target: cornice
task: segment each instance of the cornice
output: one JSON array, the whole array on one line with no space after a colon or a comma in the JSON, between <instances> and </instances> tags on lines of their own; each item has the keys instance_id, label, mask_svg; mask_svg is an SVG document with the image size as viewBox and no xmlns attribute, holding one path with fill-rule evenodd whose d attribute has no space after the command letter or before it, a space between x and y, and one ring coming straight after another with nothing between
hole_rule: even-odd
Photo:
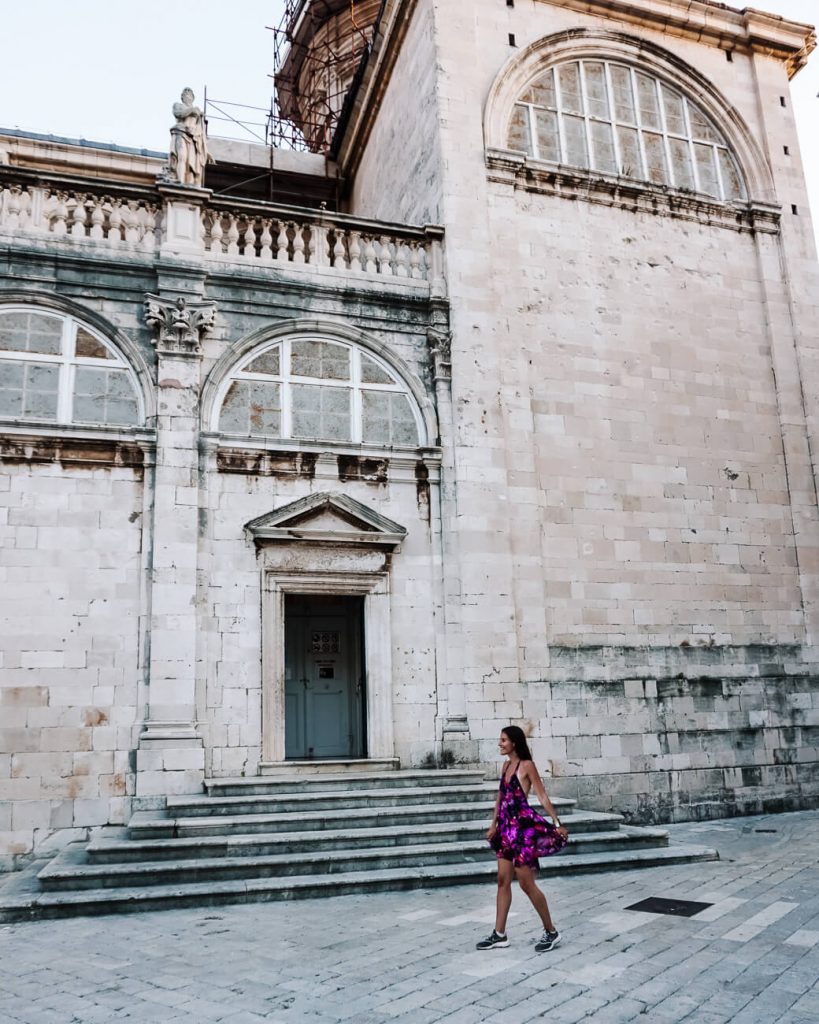
<instances>
[{"instance_id":1,"label":"cornice","mask_svg":"<svg viewBox=\"0 0 819 1024\"><path fill-rule=\"evenodd\" d=\"M785 64L789 77L793 77L806 63L816 44L816 33L812 26L752 8L738 9L710 0L536 0L536 2L556 6L591 15L609 17L620 22L642 25L667 34L688 38L727 50L737 49L763 53Z\"/></svg>"},{"instance_id":2,"label":"cornice","mask_svg":"<svg viewBox=\"0 0 819 1024\"><path fill-rule=\"evenodd\" d=\"M758 201L720 202L700 194L642 181L548 164L532 160L516 152L488 149L486 156L489 181L521 191L557 196L566 199L689 221L734 231L779 234L781 209L778 205Z\"/></svg>"}]
</instances>

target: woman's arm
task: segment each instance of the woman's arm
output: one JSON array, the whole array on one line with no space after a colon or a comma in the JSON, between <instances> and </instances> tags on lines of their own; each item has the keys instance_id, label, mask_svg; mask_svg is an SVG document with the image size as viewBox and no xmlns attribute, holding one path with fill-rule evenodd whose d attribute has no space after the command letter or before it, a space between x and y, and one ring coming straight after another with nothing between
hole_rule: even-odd
<instances>
[{"instance_id":1,"label":"woman's arm","mask_svg":"<svg viewBox=\"0 0 819 1024\"><path fill-rule=\"evenodd\" d=\"M568 835L566 828L560 822L556 811L547 793L534 762L526 762L519 771L519 778L521 774L529 781L543 807L551 818L554 823L563 834Z\"/></svg>"},{"instance_id":2,"label":"woman's arm","mask_svg":"<svg viewBox=\"0 0 819 1024\"><path fill-rule=\"evenodd\" d=\"M496 798L493 814L492 822L486 834L486 838L491 841L497 831L498 815L500 800L500 789Z\"/></svg>"}]
</instances>

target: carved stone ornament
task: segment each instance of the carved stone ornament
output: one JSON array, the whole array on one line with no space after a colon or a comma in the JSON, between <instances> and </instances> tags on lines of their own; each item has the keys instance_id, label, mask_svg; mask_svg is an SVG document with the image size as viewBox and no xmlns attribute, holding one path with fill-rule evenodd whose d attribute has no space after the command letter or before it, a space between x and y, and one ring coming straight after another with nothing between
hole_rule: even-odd
<instances>
[{"instance_id":1,"label":"carved stone ornament","mask_svg":"<svg viewBox=\"0 0 819 1024\"><path fill-rule=\"evenodd\" d=\"M430 318L427 330L427 343L432 363L433 377L436 382L441 380L448 381L451 377L451 344L452 334L450 328L448 303L442 299L432 299L430 305Z\"/></svg>"},{"instance_id":2,"label":"carved stone ornament","mask_svg":"<svg viewBox=\"0 0 819 1024\"><path fill-rule=\"evenodd\" d=\"M149 294L145 298L145 320L156 332L154 343L158 352L162 354L198 356L202 350L202 340L205 334L213 328L216 308L214 303L207 301L189 302L181 297L173 301Z\"/></svg>"}]
</instances>

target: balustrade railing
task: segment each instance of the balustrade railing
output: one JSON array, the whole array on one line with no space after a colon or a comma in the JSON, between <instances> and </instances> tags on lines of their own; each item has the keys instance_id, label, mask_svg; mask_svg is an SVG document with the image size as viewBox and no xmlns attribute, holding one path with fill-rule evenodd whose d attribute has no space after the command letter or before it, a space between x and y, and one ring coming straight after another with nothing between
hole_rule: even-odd
<instances>
[{"instance_id":1,"label":"balustrade railing","mask_svg":"<svg viewBox=\"0 0 819 1024\"><path fill-rule=\"evenodd\" d=\"M76 190L60 190L22 185L0 185L0 231L87 239L152 251L156 245L161 208L158 204L143 200Z\"/></svg>"},{"instance_id":2,"label":"balustrade railing","mask_svg":"<svg viewBox=\"0 0 819 1024\"><path fill-rule=\"evenodd\" d=\"M431 281L437 272L433 249L441 244L438 236L424 230L369 223L338 215L316 214L313 219L306 210L297 218L288 210L274 210L269 213L231 209L209 208L203 211L204 245L211 255L260 264L275 262L295 266L310 266L415 281Z\"/></svg>"},{"instance_id":3,"label":"balustrade railing","mask_svg":"<svg viewBox=\"0 0 819 1024\"><path fill-rule=\"evenodd\" d=\"M188 257L199 251L205 258L229 262L335 272L428 287L433 295L444 293L442 244L444 232L439 227L417 228L372 221L296 207L282 207L250 201L239 204L223 201L190 202L184 194L164 192L161 184L153 195L124 187L119 195L103 190L36 183L4 175L0 181L0 233L54 239L94 241L100 245L149 252L159 247L174 253L179 243ZM179 204L195 218L183 237L174 237L173 203ZM197 237L196 218L201 216L201 235Z\"/></svg>"}]
</instances>

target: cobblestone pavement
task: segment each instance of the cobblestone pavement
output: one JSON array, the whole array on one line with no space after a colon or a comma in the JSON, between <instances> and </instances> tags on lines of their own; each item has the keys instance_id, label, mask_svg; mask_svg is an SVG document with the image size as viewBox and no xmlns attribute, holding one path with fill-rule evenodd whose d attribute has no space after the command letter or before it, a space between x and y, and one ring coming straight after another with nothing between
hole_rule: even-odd
<instances>
[{"instance_id":1,"label":"cobblestone pavement","mask_svg":"<svg viewBox=\"0 0 819 1024\"><path fill-rule=\"evenodd\" d=\"M494 890L488 885L318 900L151 913L0 926L0 1024L103 1024L119 1020L152 1024L174 1021L287 1024L518 1024L542 1019L550 1024L642 1022L646 1024L817 1024L819 1015L819 811L673 826L673 839L717 847L721 861L543 881L564 940L553 953L535 954L532 943L539 933L536 917L522 893L515 891L509 948L480 953L473 947L492 927ZM649 896L685 898L714 904L692 919L626 911L626 907Z\"/></svg>"}]
</instances>

